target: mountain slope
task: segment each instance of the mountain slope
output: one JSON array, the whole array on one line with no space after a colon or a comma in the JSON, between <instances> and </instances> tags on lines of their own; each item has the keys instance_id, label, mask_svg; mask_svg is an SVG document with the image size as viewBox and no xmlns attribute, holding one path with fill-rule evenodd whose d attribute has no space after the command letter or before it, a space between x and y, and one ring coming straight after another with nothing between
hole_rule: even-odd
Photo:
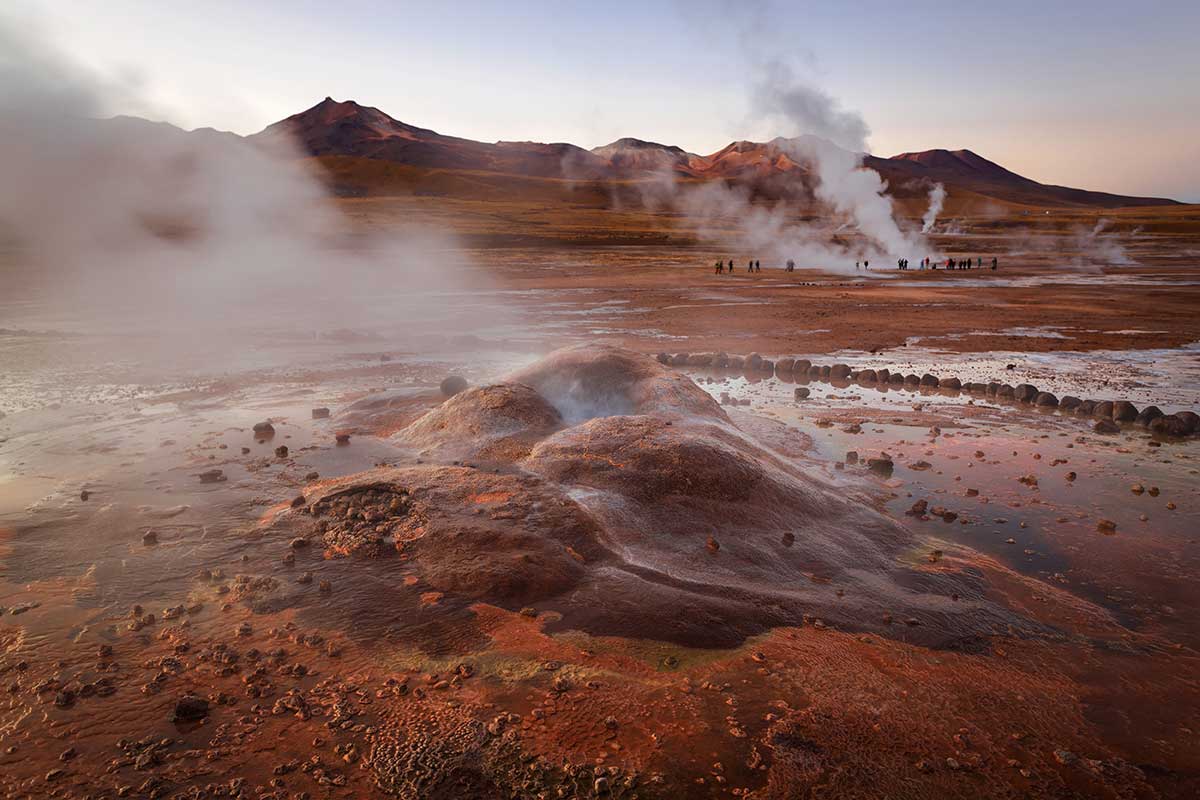
<instances>
[{"instance_id":1,"label":"mountain slope","mask_svg":"<svg viewBox=\"0 0 1200 800\"><path fill-rule=\"evenodd\" d=\"M572 181L660 179L665 173L689 180L722 180L780 196L809 188L812 151L833 146L812 137L778 138L765 143L735 141L708 157L689 153L681 148L629 137L589 150L566 143L508 142L485 143L446 135L398 121L382 111L350 101L340 102L327 98L315 106L276 123L248 138L252 141L268 141L281 136L291 137L309 156L386 162L426 170L455 170ZM964 194L1025 205L1101 207L1168 205L1176 201L1159 198L1132 197L1043 184L1012 172L968 150L937 149L882 158L866 155L862 164L881 173L895 195L913 197L926 193L933 184L942 183L951 195Z\"/></svg>"}]
</instances>

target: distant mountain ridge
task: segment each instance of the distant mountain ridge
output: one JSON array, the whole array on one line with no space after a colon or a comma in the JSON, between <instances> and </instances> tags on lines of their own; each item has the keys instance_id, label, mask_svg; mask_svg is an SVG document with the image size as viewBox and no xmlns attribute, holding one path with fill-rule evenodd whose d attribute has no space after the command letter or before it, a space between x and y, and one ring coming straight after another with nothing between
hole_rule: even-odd
<instances>
[{"instance_id":1,"label":"distant mountain ridge","mask_svg":"<svg viewBox=\"0 0 1200 800\"><path fill-rule=\"evenodd\" d=\"M719 180L752 184L810 173L810 164L804 159L804 136L794 140L779 138L766 142L736 141L708 156L693 154L674 146L629 137L589 150L567 143L504 142L487 143L446 135L398 121L377 108L326 98L315 106L273 124L247 138L251 141L269 140L280 135L291 136L310 157L365 159L430 170L460 170L568 180L636 180L669 174L688 180ZM1043 184L1010 171L969 150L936 149L884 158L865 155L863 165L879 172L896 192L914 195L942 182L950 193L965 192L1009 202L1034 205L1109 207L1176 204L1175 200L1121 195Z\"/></svg>"}]
</instances>

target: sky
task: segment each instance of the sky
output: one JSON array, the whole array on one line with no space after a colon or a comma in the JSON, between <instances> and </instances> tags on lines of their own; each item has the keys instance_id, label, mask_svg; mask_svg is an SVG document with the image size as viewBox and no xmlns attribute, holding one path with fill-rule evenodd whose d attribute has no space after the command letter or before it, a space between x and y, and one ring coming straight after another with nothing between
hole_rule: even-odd
<instances>
[{"instance_id":1,"label":"sky","mask_svg":"<svg viewBox=\"0 0 1200 800\"><path fill-rule=\"evenodd\" d=\"M188 128L210 126L247 135L329 97L375 106L403 122L477 140L567 141L589 148L629 135L708 154L735 140L801 134L755 114L751 95L756 70L778 61L867 121L871 153L883 156L931 148L970 149L1018 173L1046 183L1200 203L1200 1L1129 2L1057 0L990 2L768 2L613 0L604 3L458 0L440 3L373 0L205 0L104 0L6 0L3 12L80 63L127 89L108 111L158 118Z\"/></svg>"}]
</instances>

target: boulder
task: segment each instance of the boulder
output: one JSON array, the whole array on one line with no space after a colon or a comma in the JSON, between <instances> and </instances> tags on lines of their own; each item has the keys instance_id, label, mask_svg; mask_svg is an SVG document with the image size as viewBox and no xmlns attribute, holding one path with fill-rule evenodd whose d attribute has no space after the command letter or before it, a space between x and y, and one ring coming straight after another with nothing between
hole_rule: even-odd
<instances>
[{"instance_id":1,"label":"boulder","mask_svg":"<svg viewBox=\"0 0 1200 800\"><path fill-rule=\"evenodd\" d=\"M1155 434L1164 436L1181 437L1189 435L1194 429L1187 419L1181 417L1177 414L1156 417L1149 423L1149 429Z\"/></svg>"},{"instance_id":2,"label":"boulder","mask_svg":"<svg viewBox=\"0 0 1200 800\"><path fill-rule=\"evenodd\" d=\"M1013 398L1019 402L1030 403L1034 402L1039 392L1035 386L1027 383L1021 383L1014 388Z\"/></svg>"},{"instance_id":3,"label":"boulder","mask_svg":"<svg viewBox=\"0 0 1200 800\"><path fill-rule=\"evenodd\" d=\"M769 359L762 359L759 364L759 371L772 374L775 372L775 363Z\"/></svg>"},{"instance_id":4,"label":"boulder","mask_svg":"<svg viewBox=\"0 0 1200 800\"><path fill-rule=\"evenodd\" d=\"M810 360L804 359L796 359L793 368L794 372L799 373L806 373L812 365Z\"/></svg>"},{"instance_id":5,"label":"boulder","mask_svg":"<svg viewBox=\"0 0 1200 800\"><path fill-rule=\"evenodd\" d=\"M821 366L819 370L819 377L826 379L830 379L832 376L832 368L829 366Z\"/></svg>"},{"instance_id":6,"label":"boulder","mask_svg":"<svg viewBox=\"0 0 1200 800\"><path fill-rule=\"evenodd\" d=\"M960 379L956 377L952 377L948 378L942 378L939 382L939 387L944 389L955 390L961 390L962 386Z\"/></svg>"},{"instance_id":7,"label":"boulder","mask_svg":"<svg viewBox=\"0 0 1200 800\"><path fill-rule=\"evenodd\" d=\"M1059 406L1060 403L1058 398L1053 394L1049 392L1039 392L1034 401L1034 404L1039 407L1051 408Z\"/></svg>"},{"instance_id":8,"label":"boulder","mask_svg":"<svg viewBox=\"0 0 1200 800\"><path fill-rule=\"evenodd\" d=\"M1133 404L1127 401L1118 401L1113 404L1112 413L1112 418L1118 422L1132 422L1137 419L1139 411Z\"/></svg>"},{"instance_id":9,"label":"boulder","mask_svg":"<svg viewBox=\"0 0 1200 800\"><path fill-rule=\"evenodd\" d=\"M712 365L713 367L722 369L728 367L729 363L729 356L724 352L722 351L715 354L713 360Z\"/></svg>"},{"instance_id":10,"label":"boulder","mask_svg":"<svg viewBox=\"0 0 1200 800\"><path fill-rule=\"evenodd\" d=\"M660 364L667 365L671 365L672 358L670 354L663 352L657 353L656 359Z\"/></svg>"},{"instance_id":11,"label":"boulder","mask_svg":"<svg viewBox=\"0 0 1200 800\"><path fill-rule=\"evenodd\" d=\"M927 373L922 375L919 382L922 387L933 387L935 388L939 386L939 379L931 374Z\"/></svg>"},{"instance_id":12,"label":"boulder","mask_svg":"<svg viewBox=\"0 0 1200 800\"><path fill-rule=\"evenodd\" d=\"M1200 432L1200 415L1191 411L1176 412L1175 416L1181 419L1188 427L1188 434Z\"/></svg>"},{"instance_id":13,"label":"boulder","mask_svg":"<svg viewBox=\"0 0 1200 800\"><path fill-rule=\"evenodd\" d=\"M1110 401L1100 401L1095 404L1092 413L1094 417L1105 418L1112 419L1114 403Z\"/></svg>"},{"instance_id":14,"label":"boulder","mask_svg":"<svg viewBox=\"0 0 1200 800\"><path fill-rule=\"evenodd\" d=\"M777 361L775 367L775 372L783 374L790 373L794 370L795 364L795 359L791 358L785 358Z\"/></svg>"},{"instance_id":15,"label":"boulder","mask_svg":"<svg viewBox=\"0 0 1200 800\"><path fill-rule=\"evenodd\" d=\"M989 382L986 387L986 395L992 397L996 396L1001 386L1001 384L997 382Z\"/></svg>"},{"instance_id":16,"label":"boulder","mask_svg":"<svg viewBox=\"0 0 1200 800\"><path fill-rule=\"evenodd\" d=\"M885 369L874 370L877 382L882 383L889 383L891 376L890 370Z\"/></svg>"},{"instance_id":17,"label":"boulder","mask_svg":"<svg viewBox=\"0 0 1200 800\"><path fill-rule=\"evenodd\" d=\"M918 386L921 382L921 378L914 374L909 374L904 377L904 381L903 381L905 385Z\"/></svg>"},{"instance_id":18,"label":"boulder","mask_svg":"<svg viewBox=\"0 0 1200 800\"><path fill-rule=\"evenodd\" d=\"M1092 400L1081 400L1075 409L1075 415L1083 417L1089 417L1093 415L1096 402Z\"/></svg>"},{"instance_id":19,"label":"boulder","mask_svg":"<svg viewBox=\"0 0 1200 800\"><path fill-rule=\"evenodd\" d=\"M449 375L440 382L439 388L443 396L450 397L462 392L468 388L468 382L462 376L456 375Z\"/></svg>"},{"instance_id":20,"label":"boulder","mask_svg":"<svg viewBox=\"0 0 1200 800\"><path fill-rule=\"evenodd\" d=\"M695 354L691 354L688 359L688 366L697 367L707 367L711 366L713 359L713 354L709 353L699 353Z\"/></svg>"},{"instance_id":21,"label":"boulder","mask_svg":"<svg viewBox=\"0 0 1200 800\"><path fill-rule=\"evenodd\" d=\"M1069 395L1062 397L1059 403L1059 407L1064 411L1073 411L1082 403L1081 399Z\"/></svg>"},{"instance_id":22,"label":"boulder","mask_svg":"<svg viewBox=\"0 0 1200 800\"><path fill-rule=\"evenodd\" d=\"M888 383L892 385L902 385L905 381L905 376L901 373L890 373L888 379Z\"/></svg>"},{"instance_id":23,"label":"boulder","mask_svg":"<svg viewBox=\"0 0 1200 800\"><path fill-rule=\"evenodd\" d=\"M263 422L258 423L253 426L253 432L256 436L265 437L274 436L275 430L271 422L268 420Z\"/></svg>"},{"instance_id":24,"label":"boulder","mask_svg":"<svg viewBox=\"0 0 1200 800\"><path fill-rule=\"evenodd\" d=\"M330 417L330 409L326 407L319 407L311 410L311 419L324 419Z\"/></svg>"},{"instance_id":25,"label":"boulder","mask_svg":"<svg viewBox=\"0 0 1200 800\"><path fill-rule=\"evenodd\" d=\"M761 355L755 352L747 356L745 360L745 368L749 371L756 371L760 369L762 361Z\"/></svg>"},{"instance_id":26,"label":"boulder","mask_svg":"<svg viewBox=\"0 0 1200 800\"><path fill-rule=\"evenodd\" d=\"M1143 427L1148 427L1156 419L1163 416L1163 412L1158 407L1151 405L1142 410L1137 416L1135 420L1136 424Z\"/></svg>"},{"instance_id":27,"label":"boulder","mask_svg":"<svg viewBox=\"0 0 1200 800\"><path fill-rule=\"evenodd\" d=\"M848 365L839 363L831 367L830 376L831 378L839 380L848 378L852 372Z\"/></svg>"},{"instance_id":28,"label":"boulder","mask_svg":"<svg viewBox=\"0 0 1200 800\"><path fill-rule=\"evenodd\" d=\"M685 366L687 365L690 354L686 352L682 352L674 355L671 360L671 365L676 366Z\"/></svg>"},{"instance_id":29,"label":"boulder","mask_svg":"<svg viewBox=\"0 0 1200 800\"><path fill-rule=\"evenodd\" d=\"M808 398L810 395L810 390L805 387L797 387L794 392L794 396L795 400L800 400Z\"/></svg>"},{"instance_id":30,"label":"boulder","mask_svg":"<svg viewBox=\"0 0 1200 800\"><path fill-rule=\"evenodd\" d=\"M1112 420L1107 418L1101 418L1093 425L1093 431L1102 434L1116 434L1120 432L1120 428L1118 424Z\"/></svg>"},{"instance_id":31,"label":"boulder","mask_svg":"<svg viewBox=\"0 0 1200 800\"><path fill-rule=\"evenodd\" d=\"M727 357L727 368L735 370L740 370L744 368L744 361L743 357L737 355L733 355Z\"/></svg>"},{"instance_id":32,"label":"boulder","mask_svg":"<svg viewBox=\"0 0 1200 800\"><path fill-rule=\"evenodd\" d=\"M1000 399L1012 400L1015 399L1015 390L1010 384L1001 384L996 393L996 397Z\"/></svg>"},{"instance_id":33,"label":"boulder","mask_svg":"<svg viewBox=\"0 0 1200 800\"><path fill-rule=\"evenodd\" d=\"M861 383L876 383L878 379L876 371L871 369L867 369L859 372L855 379Z\"/></svg>"}]
</instances>

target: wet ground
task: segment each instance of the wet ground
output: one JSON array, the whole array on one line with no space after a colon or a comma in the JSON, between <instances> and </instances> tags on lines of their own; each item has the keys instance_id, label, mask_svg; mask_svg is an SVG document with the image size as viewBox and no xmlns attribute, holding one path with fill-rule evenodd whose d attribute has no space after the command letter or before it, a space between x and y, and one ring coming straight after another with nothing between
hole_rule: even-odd
<instances>
[{"instance_id":1,"label":"wet ground","mask_svg":"<svg viewBox=\"0 0 1200 800\"><path fill-rule=\"evenodd\" d=\"M664 635L618 636L562 626L554 603L507 609L432 589L404 557L366 562L293 543L281 521L297 494L373 467L414 463L417 456L388 436L442 401L437 384L452 371L478 384L531 361L555 343L598 337L674 350L673 334L628 323L654 302L581 290L515 290L524 314L454 345L449 334L399 338L383 332L262 336L238 348L195 348L176 358L70 330L6 331L0 337L0 578L0 784L5 797L319 797L608 796L1187 797L1200 790L1200 626L1200 439L1161 439L1136 426L1098 435L1088 420L950 391L889 389L704 370L687 371L741 426L774 447L793 446L822 480L893 518L913 536L904 561L936 588L942 570L979 577L992 601L1055 635L997 634L969 649L930 649L907 619L840 625L807 614L729 647L685 646ZM1200 354L1195 347L1072 351L1073 325L980 326L1012 348L960 355L923 336L885 353L805 351L805 329L795 330L787 355L973 380L1028 381L1055 392L1200 411ZM702 314L759 301L706 288L696 290ZM1022 352L1020 342L1040 338L1061 341L1062 352ZM889 475L865 465L885 452L894 464ZM208 705L189 715L189 696ZM252 430L269 418L273 434Z\"/></svg>"}]
</instances>

